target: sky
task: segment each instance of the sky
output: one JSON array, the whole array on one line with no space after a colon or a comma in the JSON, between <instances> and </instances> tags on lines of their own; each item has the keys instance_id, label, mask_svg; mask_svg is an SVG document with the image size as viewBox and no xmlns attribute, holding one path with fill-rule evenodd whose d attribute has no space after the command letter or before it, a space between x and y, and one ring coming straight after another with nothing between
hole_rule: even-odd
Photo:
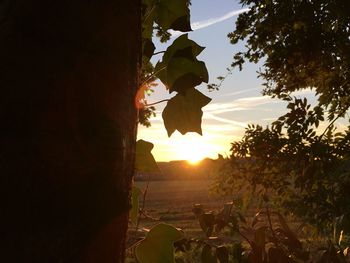
<instances>
[{"instance_id":1,"label":"sky","mask_svg":"<svg viewBox=\"0 0 350 263\"><path fill-rule=\"evenodd\" d=\"M189 133L182 135L177 131L169 138L165 129L161 115L165 103L156 105L157 116L151 119L152 126L148 128L139 125L138 138L154 143L152 153L157 161L184 160L197 161L206 157L215 158L220 154L226 156L230 155L230 149L231 143L240 139L243 135L248 123L267 125L286 112L285 103L261 95L262 87L262 80L257 77L257 72L262 66L262 62L258 64L245 63L243 71L235 70L224 82L218 91L209 92L204 84L197 87L204 94L212 98L211 102L203 108L202 128L204 136L194 133ZM209 83L217 82L216 77L226 74L226 68L230 66L234 53L244 49L244 44L231 45L226 35L235 29L235 22L238 14L246 10L236 0L192 0L191 11L191 23L194 31L189 33L189 38L195 41L200 45L206 47L204 51L197 58L205 62L209 73ZM153 94L147 99L149 103L172 97L163 85L158 85ZM156 41L156 52L164 50L179 35L176 31L173 38L168 43L162 44ZM155 63L162 57L156 56L151 60Z\"/></svg>"}]
</instances>

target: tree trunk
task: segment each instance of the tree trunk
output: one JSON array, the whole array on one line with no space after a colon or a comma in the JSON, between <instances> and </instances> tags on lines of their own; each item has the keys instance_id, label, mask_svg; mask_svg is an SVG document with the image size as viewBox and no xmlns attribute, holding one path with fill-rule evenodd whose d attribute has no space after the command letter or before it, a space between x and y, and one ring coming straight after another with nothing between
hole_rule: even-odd
<instances>
[{"instance_id":1,"label":"tree trunk","mask_svg":"<svg viewBox=\"0 0 350 263\"><path fill-rule=\"evenodd\" d=\"M110 263L123 262L125 237L128 219L130 187L133 172L137 114L134 105L134 98L138 83L141 44L140 31L140 0L62 0L58 1L36 0L5 0L0 3L0 189L0 252L1 262L51 262L89 262Z\"/></svg>"}]
</instances>

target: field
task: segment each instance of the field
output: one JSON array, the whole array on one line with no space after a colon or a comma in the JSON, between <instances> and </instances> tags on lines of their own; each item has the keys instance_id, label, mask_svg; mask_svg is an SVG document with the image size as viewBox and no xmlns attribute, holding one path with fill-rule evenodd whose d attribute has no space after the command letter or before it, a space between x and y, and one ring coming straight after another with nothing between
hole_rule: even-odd
<instances>
[{"instance_id":1,"label":"field","mask_svg":"<svg viewBox=\"0 0 350 263\"><path fill-rule=\"evenodd\" d=\"M231 197L224 197L214 196L209 193L211 180L174 180L168 181L150 181L149 184L145 202L145 210L148 216L154 218L154 221L150 218L142 219L139 226L148 228L160 221L170 223L182 229L187 233L191 235L202 235L199 224L192 213L193 204L202 204L204 209L208 211L217 211L222 208L223 204L226 202L231 201ZM146 188L148 182L136 182L135 184L142 189Z\"/></svg>"}]
</instances>

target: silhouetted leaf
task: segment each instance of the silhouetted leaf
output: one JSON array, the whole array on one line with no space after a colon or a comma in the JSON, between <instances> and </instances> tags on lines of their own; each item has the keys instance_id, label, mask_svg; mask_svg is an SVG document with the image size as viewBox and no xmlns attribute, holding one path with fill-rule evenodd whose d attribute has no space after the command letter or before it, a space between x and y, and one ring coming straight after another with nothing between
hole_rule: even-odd
<instances>
[{"instance_id":1,"label":"silhouetted leaf","mask_svg":"<svg viewBox=\"0 0 350 263\"><path fill-rule=\"evenodd\" d=\"M135 250L137 260L141 263L174 263L174 242L182 239L184 236L183 232L168 224L160 223L152 228L148 234L146 235L145 239L140 242L137 246Z\"/></svg>"},{"instance_id":2,"label":"silhouetted leaf","mask_svg":"<svg viewBox=\"0 0 350 263\"><path fill-rule=\"evenodd\" d=\"M196 56L200 54L204 48L193 41L188 39L188 35L184 34L176 39L171 46L169 46L164 54L161 62L158 62L155 68L158 77L165 85L170 92L176 91L183 93L188 89L192 88L204 82L208 82L208 72L204 63L204 62L197 60Z\"/></svg>"},{"instance_id":3,"label":"silhouetted leaf","mask_svg":"<svg viewBox=\"0 0 350 263\"><path fill-rule=\"evenodd\" d=\"M151 58L153 54L155 49L155 45L153 43L150 39L144 39L142 45L143 43L143 53L142 55L149 59L150 58Z\"/></svg>"},{"instance_id":4,"label":"silhouetted leaf","mask_svg":"<svg viewBox=\"0 0 350 263\"><path fill-rule=\"evenodd\" d=\"M136 147L135 166L135 170L141 172L149 172L151 173L160 172L157 164L152 154L151 155L151 151L154 147L152 143L142 140L138 140L136 143Z\"/></svg>"},{"instance_id":5,"label":"silhouetted leaf","mask_svg":"<svg viewBox=\"0 0 350 263\"><path fill-rule=\"evenodd\" d=\"M154 21L165 30L171 29L184 32L192 31L190 24L190 12L188 6L188 0L159 0L156 5L157 11L156 9L157 15Z\"/></svg>"},{"instance_id":6,"label":"silhouetted leaf","mask_svg":"<svg viewBox=\"0 0 350 263\"><path fill-rule=\"evenodd\" d=\"M211 236L214 228L215 221L215 217L213 213L209 212L202 214L199 217L199 222L202 229L206 234L208 237Z\"/></svg>"},{"instance_id":7,"label":"silhouetted leaf","mask_svg":"<svg viewBox=\"0 0 350 263\"><path fill-rule=\"evenodd\" d=\"M178 94L171 99L167 104L162 114L164 124L169 136L177 129L181 134L185 134L188 132L196 132L202 135L201 124L201 118L203 114L201 108L208 104L212 100L195 89L191 89L186 91L185 95Z\"/></svg>"}]
</instances>

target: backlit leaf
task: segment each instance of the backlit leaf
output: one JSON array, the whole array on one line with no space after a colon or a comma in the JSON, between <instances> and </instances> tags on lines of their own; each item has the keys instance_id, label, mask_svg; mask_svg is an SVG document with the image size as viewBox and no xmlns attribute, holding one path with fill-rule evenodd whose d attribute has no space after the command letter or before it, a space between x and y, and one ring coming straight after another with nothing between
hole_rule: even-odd
<instances>
[{"instance_id":1,"label":"backlit leaf","mask_svg":"<svg viewBox=\"0 0 350 263\"><path fill-rule=\"evenodd\" d=\"M165 30L171 29L184 32L192 31L190 24L190 12L188 6L188 0L159 0L156 7L157 9L157 15L154 21Z\"/></svg>"},{"instance_id":2,"label":"backlit leaf","mask_svg":"<svg viewBox=\"0 0 350 263\"><path fill-rule=\"evenodd\" d=\"M167 104L162 114L164 124L169 136L177 129L181 134L185 134L188 132L196 132L202 135L201 124L201 118L203 113L201 108L208 104L211 100L210 98L204 95L195 89L191 89L186 91L185 95L178 94L171 99Z\"/></svg>"},{"instance_id":3,"label":"backlit leaf","mask_svg":"<svg viewBox=\"0 0 350 263\"><path fill-rule=\"evenodd\" d=\"M138 140L136 143L136 147L135 166L135 170L139 172L151 173L155 173L159 172L159 169L157 164L151 152L153 148L154 147L152 143L142 140Z\"/></svg>"},{"instance_id":4,"label":"backlit leaf","mask_svg":"<svg viewBox=\"0 0 350 263\"><path fill-rule=\"evenodd\" d=\"M135 250L137 260L141 263L174 263L174 242L181 240L184 236L183 232L172 226L164 223L160 223L152 228L145 238L137 246Z\"/></svg>"},{"instance_id":5,"label":"backlit leaf","mask_svg":"<svg viewBox=\"0 0 350 263\"><path fill-rule=\"evenodd\" d=\"M204 62L197 60L196 56L197 56L205 49L193 41L188 39L188 35L186 34L177 38L173 43L165 52L161 62L158 62L155 68L158 77L165 85L170 92L176 91L183 93L188 89L192 88L204 82L208 82L208 72L204 63Z\"/></svg>"}]
</instances>

